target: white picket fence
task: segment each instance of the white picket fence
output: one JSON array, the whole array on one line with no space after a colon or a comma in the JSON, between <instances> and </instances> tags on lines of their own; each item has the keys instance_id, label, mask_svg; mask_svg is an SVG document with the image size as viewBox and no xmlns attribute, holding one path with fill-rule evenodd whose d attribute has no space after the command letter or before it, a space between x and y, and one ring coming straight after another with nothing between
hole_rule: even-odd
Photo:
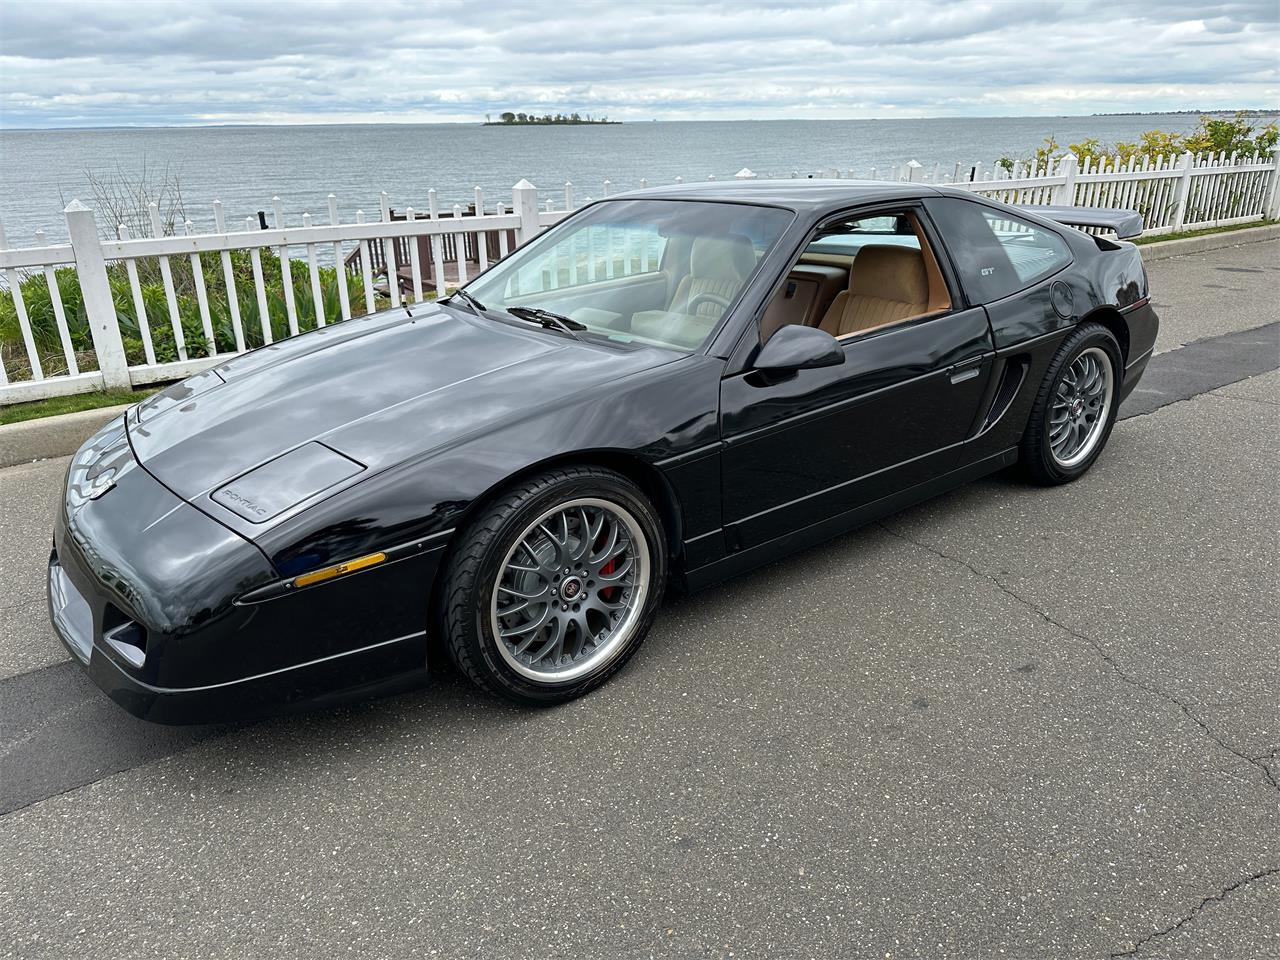
<instances>
[{"instance_id":1,"label":"white picket fence","mask_svg":"<svg viewBox=\"0 0 1280 960\"><path fill-rule=\"evenodd\" d=\"M565 183L563 201L539 201L537 189L524 179L513 188L510 212L501 202L489 207L478 187L471 217L455 205L452 217L440 217L434 190L429 192L425 216L406 208L405 219L394 220L384 192L380 219L369 223L358 211L355 223L338 223L336 200L329 198L329 224L317 225L304 213L299 226L288 226L280 198L273 199L275 225L263 231L250 217L243 231L227 231L221 204L214 202L215 233L165 235L157 210L151 205L152 238L134 238L120 225L116 239L101 239L93 211L76 200L65 208L70 243L8 249L0 226L0 270L12 302L26 355L15 376L0 361L0 404L174 380L191 375L274 337L261 251L278 254L288 335L352 317L352 294L344 264L344 245L359 247L365 313L388 301L392 307L446 293L442 237L453 235L456 283L467 282L464 235L473 235L481 271L489 266L486 237L497 235L499 257L508 254L508 233L522 244L578 207L572 183ZM1080 168L1072 155L1036 169L982 165L927 168L915 161L886 171L870 169L869 178L948 184L1009 203L1089 206L1140 210L1148 235L1280 218L1280 149L1274 156L1194 155L1123 163L1114 158ZM427 237L434 276L425 278L416 243L408 243L411 283L402 294L399 278L388 278L386 293L376 294L369 245L382 244L383 262L394 265L397 240ZM23 278L43 273L60 350L42 356L20 284ZM73 266L93 351L75 350L56 270ZM199 342L190 343L183 328L171 259L188 258L201 327ZM108 275L108 263L124 264L139 348L127 351ZM202 255L218 254L230 332L215 331ZM243 316L231 254L247 250L251 261L254 296L248 316ZM156 259L164 290L164 308L148 307L139 276L139 260ZM320 259L328 249L337 265L338 305L327 311L320 280ZM305 317L294 294L293 269L306 269L310 282L310 315ZM152 328L161 323L176 359L158 360ZM617 186L606 179L601 186L601 196L613 194ZM744 167L736 177L753 180L757 175ZM625 256L618 262L624 271L635 261ZM246 337L246 324L256 324L253 334ZM854 176L833 170L827 176Z\"/></svg>"},{"instance_id":2,"label":"white picket fence","mask_svg":"<svg viewBox=\"0 0 1280 960\"><path fill-rule=\"evenodd\" d=\"M1212 155L1131 159L1126 163L1115 157L1086 163L1082 168L1070 154L1037 177L1015 167L1007 179L960 183L956 185L1003 202L1015 204L1043 204L1137 210L1143 215L1145 236L1155 236L1188 229L1221 227L1279 217L1277 187L1280 180L1280 152L1273 156Z\"/></svg>"},{"instance_id":3,"label":"white picket fence","mask_svg":"<svg viewBox=\"0 0 1280 960\"><path fill-rule=\"evenodd\" d=\"M393 245L399 237L427 237L432 241L436 274L425 288L415 244L411 244L413 276L407 299L419 301L445 293L440 237L454 234L458 276L466 282L463 235L496 233L505 256L508 231L522 244L567 214L540 208L536 188L523 180L513 188L511 213L500 203L492 213L481 202L476 216L441 218L433 203L426 219L415 217L410 209L405 220L392 220L384 194L382 220L368 223L360 212L355 223L315 224L304 213L301 227L287 226L279 197L274 200L275 226L263 231L250 218L241 232L226 231L221 206L215 203L216 233L164 236L155 206L150 207L155 237L132 239L122 226L118 240L100 240L93 211L75 200L64 210L71 243L9 250L0 228L0 263L21 331L29 376L13 379L0 363L0 404L114 388L126 388L182 378L221 362L250 346L245 324L256 321L262 344L274 342L262 258L264 248L278 254L289 335L352 317L352 299L341 245L357 244L362 252L364 310L376 309L374 280L370 268L369 244L382 243L387 262L394 263ZM41 356L21 287L23 277L44 273L61 350L55 358ZM74 266L93 346L91 357L75 351L55 270ZM107 272L107 263L124 264L143 356L128 358ZM171 259L189 259L203 337L193 345L183 331ZM210 308L209 283L200 254L219 254L233 342L218 343ZM248 251L251 260L257 317L243 317L230 255L235 251ZM137 264L144 258L157 259L165 293L165 316L147 310ZM340 304L330 315L326 314L320 280L318 251L324 246L333 248ZM311 316L304 316L294 294L292 271L304 267L310 278ZM158 363L152 331L156 323L166 324L178 359ZM400 283L391 281L378 298L394 307L402 306ZM301 249L306 259L292 260L293 251ZM482 241L480 269L487 268ZM58 373L45 371L56 363Z\"/></svg>"}]
</instances>

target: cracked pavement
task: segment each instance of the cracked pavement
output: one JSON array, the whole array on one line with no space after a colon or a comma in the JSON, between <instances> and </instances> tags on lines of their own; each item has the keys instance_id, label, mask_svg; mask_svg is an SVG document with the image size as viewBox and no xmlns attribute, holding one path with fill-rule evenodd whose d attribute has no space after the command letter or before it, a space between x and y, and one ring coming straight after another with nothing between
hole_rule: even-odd
<instances>
[{"instance_id":1,"label":"cracked pavement","mask_svg":"<svg viewBox=\"0 0 1280 960\"><path fill-rule=\"evenodd\" d=\"M975 575L987 579L1008 596L1025 606L1047 623L1074 639L1089 645L1110 668L1125 682L1146 693L1163 699L1176 706L1214 742L1240 759L1257 767L1272 788L1280 789L1269 767L1262 761L1269 756L1253 757L1234 748L1217 736L1204 721L1195 715L1186 703L1164 690L1126 672L1098 641L1057 620L1032 600L1024 597L1008 587L1001 579L972 565L959 557L953 556L910 537L881 521L878 526L908 543L929 550L944 559L953 561Z\"/></svg>"},{"instance_id":2,"label":"cracked pavement","mask_svg":"<svg viewBox=\"0 0 1280 960\"><path fill-rule=\"evenodd\" d=\"M994 476L703 594L670 602L642 651L614 681L588 698L542 713L488 701L449 673L416 692L342 709L225 728L159 728L135 722L104 699L68 661L45 624L42 565L64 460L0 470L0 554L8 574L0 595L0 802L0 957L525 957L1234 958L1280 957L1280 412L1280 373L1273 369L1121 421L1097 467L1077 484L1045 490ZM1164 325L1161 352L1192 342L1276 323L1279 241L1150 264ZM1218 308L1227 285L1250 306L1236 313Z\"/></svg>"}]
</instances>

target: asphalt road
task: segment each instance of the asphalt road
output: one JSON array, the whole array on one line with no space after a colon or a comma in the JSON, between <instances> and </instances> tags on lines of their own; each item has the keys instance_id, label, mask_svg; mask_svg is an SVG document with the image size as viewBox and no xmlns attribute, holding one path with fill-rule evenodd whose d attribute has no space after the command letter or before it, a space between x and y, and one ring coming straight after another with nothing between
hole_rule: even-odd
<instances>
[{"instance_id":1,"label":"asphalt road","mask_svg":"<svg viewBox=\"0 0 1280 960\"><path fill-rule=\"evenodd\" d=\"M43 619L43 565L64 459L0 472L0 957L1071 957L1280 957L1280 501L1279 242L1151 263L1149 274L1164 324L1158 357L1096 468L1078 484L1047 491L994 477L696 597L671 602L640 655L602 691L544 713L489 702L449 674L410 694L353 707L231 728L159 728L136 722L106 701L65 658Z\"/></svg>"}]
</instances>

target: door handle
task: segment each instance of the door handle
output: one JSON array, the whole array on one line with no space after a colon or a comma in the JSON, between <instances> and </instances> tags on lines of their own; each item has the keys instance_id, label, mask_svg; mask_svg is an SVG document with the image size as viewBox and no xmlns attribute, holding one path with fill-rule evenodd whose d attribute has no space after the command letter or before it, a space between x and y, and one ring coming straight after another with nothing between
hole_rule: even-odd
<instances>
[{"instance_id":1,"label":"door handle","mask_svg":"<svg viewBox=\"0 0 1280 960\"><path fill-rule=\"evenodd\" d=\"M957 385L974 378L980 374L984 359L980 358L950 367L947 372L951 383Z\"/></svg>"}]
</instances>

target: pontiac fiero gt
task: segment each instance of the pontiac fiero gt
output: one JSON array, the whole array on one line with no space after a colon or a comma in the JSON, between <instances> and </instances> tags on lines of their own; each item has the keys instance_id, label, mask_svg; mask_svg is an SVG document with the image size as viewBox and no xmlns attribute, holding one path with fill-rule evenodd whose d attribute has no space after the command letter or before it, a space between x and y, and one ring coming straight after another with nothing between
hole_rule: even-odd
<instances>
[{"instance_id":1,"label":"pontiac fiero gt","mask_svg":"<svg viewBox=\"0 0 1280 960\"><path fill-rule=\"evenodd\" d=\"M49 564L49 609L59 636L108 696L136 715L166 723L220 719L414 683L439 649L482 689L522 702L546 705L584 694L621 668L646 636L669 584L693 590L820 541L978 477L1016 464L1031 482L1060 485L1082 476L1105 448L1120 401L1135 387L1153 350L1158 325L1137 247L1119 238L1141 231L1137 215L1121 211L1010 207L945 187L841 181L756 181L650 189L589 204L514 252L448 298L338 323L230 359L144 401L94 435L72 459Z\"/></svg>"}]
</instances>

